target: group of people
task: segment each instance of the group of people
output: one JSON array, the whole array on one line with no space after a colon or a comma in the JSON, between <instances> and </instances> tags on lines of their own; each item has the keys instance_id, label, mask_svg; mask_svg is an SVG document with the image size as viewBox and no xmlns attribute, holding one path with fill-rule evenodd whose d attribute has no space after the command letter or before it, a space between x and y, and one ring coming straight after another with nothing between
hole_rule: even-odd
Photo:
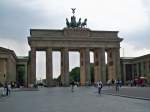
<instances>
[{"instance_id":1,"label":"group of people","mask_svg":"<svg viewBox=\"0 0 150 112\"><path fill-rule=\"evenodd\" d=\"M147 81L144 77L140 78L141 77L137 78L136 78L130 81L131 88L133 86L139 86L143 87L146 86L147 82Z\"/></svg>"},{"instance_id":2,"label":"group of people","mask_svg":"<svg viewBox=\"0 0 150 112\"><path fill-rule=\"evenodd\" d=\"M1 94L2 96L6 96L10 95L11 89L11 84L7 83L3 84L5 85L1 84L0 83L1 88L0 86L1 90Z\"/></svg>"},{"instance_id":3,"label":"group of people","mask_svg":"<svg viewBox=\"0 0 150 112\"><path fill-rule=\"evenodd\" d=\"M101 90L103 86L103 85L102 81L98 81L96 85L96 86L98 89L98 94L101 94ZM70 84L71 86L71 92L74 92L74 87L76 84L73 80ZM79 85L77 85L77 86L78 86Z\"/></svg>"},{"instance_id":4,"label":"group of people","mask_svg":"<svg viewBox=\"0 0 150 112\"><path fill-rule=\"evenodd\" d=\"M122 86L122 81L120 80L110 80L112 81L108 81L109 83L109 85L108 86L112 85L115 86L116 93L117 92L118 92L120 87ZM98 94L101 94L101 91L103 87L103 85L102 81L99 81L95 83L95 88L96 86L98 90ZM75 82L73 81L70 83L71 87L71 92L75 92L74 91ZM108 83L107 83L107 84L108 84Z\"/></svg>"},{"instance_id":5,"label":"group of people","mask_svg":"<svg viewBox=\"0 0 150 112\"><path fill-rule=\"evenodd\" d=\"M113 80L108 80L107 82L107 86L110 87L111 86L115 86L115 90L118 91L119 91L119 89L122 85L122 81L118 79L116 80L115 80L111 79Z\"/></svg>"},{"instance_id":6,"label":"group of people","mask_svg":"<svg viewBox=\"0 0 150 112\"><path fill-rule=\"evenodd\" d=\"M107 82L108 87L110 87L110 85L114 85L115 87L116 92L119 92L119 89L122 85L122 81L120 80L114 80L116 81L112 80L107 81L110 83L108 84ZM98 93L101 94L101 90L103 86L102 82L100 80L98 83L97 81Z\"/></svg>"}]
</instances>

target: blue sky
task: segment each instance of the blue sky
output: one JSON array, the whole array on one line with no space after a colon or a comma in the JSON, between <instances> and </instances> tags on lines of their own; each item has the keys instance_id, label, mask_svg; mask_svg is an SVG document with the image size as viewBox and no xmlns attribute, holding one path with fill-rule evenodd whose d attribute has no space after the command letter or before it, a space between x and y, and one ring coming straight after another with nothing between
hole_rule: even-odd
<instances>
[{"instance_id":1,"label":"blue sky","mask_svg":"<svg viewBox=\"0 0 150 112\"><path fill-rule=\"evenodd\" d=\"M28 55L28 52L30 49L27 42L27 36L29 36L29 31L31 28L42 29L42 28L46 29L61 29L65 27L65 19L66 17L70 19L70 17L72 14L70 8L76 8L76 14L77 19L81 17L82 19L86 18L88 19L87 23L88 27L92 30L115 30L119 31L119 37L124 38L124 40L121 44L121 50L120 55L130 57L138 56L150 53L150 38L149 40L150 34L150 0L1 0L0 3L0 46L8 48L14 50L18 56L22 55ZM45 74L45 64L44 53L37 53L37 77L45 77L40 74ZM53 67L54 69L54 77L57 77L60 71L60 67L59 63L60 59L60 53L56 52L52 54L54 55L53 62L55 63ZM70 69L75 66L79 65L79 53L70 53ZM91 61L93 60L92 53L91 55ZM41 71L41 67L43 68Z\"/></svg>"}]
</instances>

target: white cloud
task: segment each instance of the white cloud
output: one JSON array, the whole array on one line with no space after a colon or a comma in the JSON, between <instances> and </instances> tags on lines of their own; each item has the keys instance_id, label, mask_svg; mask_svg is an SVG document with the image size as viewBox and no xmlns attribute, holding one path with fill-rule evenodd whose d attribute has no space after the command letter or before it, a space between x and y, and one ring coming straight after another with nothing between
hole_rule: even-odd
<instances>
[{"instance_id":1,"label":"white cloud","mask_svg":"<svg viewBox=\"0 0 150 112\"><path fill-rule=\"evenodd\" d=\"M150 53L150 49L147 49L143 47L142 49L140 46L140 48L137 46L136 46L131 43L122 42L121 44L120 55L122 57L136 57L141 56L147 54L149 54Z\"/></svg>"},{"instance_id":2,"label":"white cloud","mask_svg":"<svg viewBox=\"0 0 150 112\"><path fill-rule=\"evenodd\" d=\"M57 78L60 74L60 70L61 70L60 66L62 65L60 65L61 61L60 63L61 59L60 60L61 56L60 52L55 52L57 51L53 52L53 78Z\"/></svg>"},{"instance_id":3,"label":"white cloud","mask_svg":"<svg viewBox=\"0 0 150 112\"><path fill-rule=\"evenodd\" d=\"M17 40L4 38L1 38L0 41L0 46L3 47L13 50L15 51L13 52L15 52L17 56L28 56L28 52L30 48L29 49L28 43L23 42L27 40L25 40L22 42Z\"/></svg>"},{"instance_id":4,"label":"white cloud","mask_svg":"<svg viewBox=\"0 0 150 112\"><path fill-rule=\"evenodd\" d=\"M71 69L78 66L79 68L80 64L80 53L78 52L69 52L69 63L70 67L69 65L69 71L73 70Z\"/></svg>"},{"instance_id":5,"label":"white cloud","mask_svg":"<svg viewBox=\"0 0 150 112\"><path fill-rule=\"evenodd\" d=\"M59 24L64 25L65 23L65 18L71 16L71 10L70 8L74 7L78 8L76 10L76 14L77 18L82 17L82 19L87 18L88 18L88 25L91 29L110 30L116 30L129 31L127 32L134 31L143 27L144 27L148 24L149 20L144 6L142 2L142 0L87 0L75 0L77 1L71 0L44 0L34 0L30 1L26 0L20 1L21 0L16 0L17 3L22 7L24 7L30 9L31 11L34 10L38 13L46 18L59 18Z\"/></svg>"},{"instance_id":6,"label":"white cloud","mask_svg":"<svg viewBox=\"0 0 150 112\"><path fill-rule=\"evenodd\" d=\"M149 21L141 0L110 0L112 1L108 0L78 0L74 1L68 0L62 0L58 2L59 1L54 0L48 1L50 0L45 0L43 3L43 0L39 0L38 2L34 2L36 3L31 7L35 6L34 7L42 8L40 9L44 11L42 12L49 17L55 16L54 17L61 15L63 18L61 19L64 19L66 17L70 17L71 16L71 12L70 8L72 7L76 7L76 14L78 18L81 17L83 18L81 19L88 18L88 25L90 28L97 29L113 29L130 31L146 26Z\"/></svg>"}]
</instances>

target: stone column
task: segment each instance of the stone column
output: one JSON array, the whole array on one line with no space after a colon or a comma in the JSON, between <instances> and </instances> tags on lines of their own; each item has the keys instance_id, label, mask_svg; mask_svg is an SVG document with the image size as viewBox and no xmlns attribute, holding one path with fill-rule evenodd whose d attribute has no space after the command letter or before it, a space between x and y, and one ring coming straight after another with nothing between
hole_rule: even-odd
<instances>
[{"instance_id":1,"label":"stone column","mask_svg":"<svg viewBox=\"0 0 150 112\"><path fill-rule=\"evenodd\" d=\"M106 72L105 57L105 49L103 48L97 48L95 49L94 50L94 82L96 82L100 80L104 83L106 83Z\"/></svg>"},{"instance_id":2,"label":"stone column","mask_svg":"<svg viewBox=\"0 0 150 112\"><path fill-rule=\"evenodd\" d=\"M61 51L61 81L63 86L69 86L69 55L68 48L62 48Z\"/></svg>"},{"instance_id":3,"label":"stone column","mask_svg":"<svg viewBox=\"0 0 150 112\"><path fill-rule=\"evenodd\" d=\"M140 76L141 76L145 75L144 66L144 61L141 61L140 64L140 70L141 68L140 72L141 70Z\"/></svg>"},{"instance_id":4,"label":"stone column","mask_svg":"<svg viewBox=\"0 0 150 112\"><path fill-rule=\"evenodd\" d=\"M48 88L50 85L51 87L53 83L52 80L53 82L52 77L53 72L52 69L52 48L48 48L46 51L46 81Z\"/></svg>"},{"instance_id":5,"label":"stone column","mask_svg":"<svg viewBox=\"0 0 150 112\"><path fill-rule=\"evenodd\" d=\"M134 73L134 63L132 63L132 80L133 80L135 76Z\"/></svg>"},{"instance_id":6,"label":"stone column","mask_svg":"<svg viewBox=\"0 0 150 112\"><path fill-rule=\"evenodd\" d=\"M123 81L125 85L126 83L126 65L127 64L123 63Z\"/></svg>"},{"instance_id":7,"label":"stone column","mask_svg":"<svg viewBox=\"0 0 150 112\"><path fill-rule=\"evenodd\" d=\"M28 72L27 63L25 63L24 67L25 65L25 77L24 78L25 82L25 86L28 87L28 83L27 79L28 81L27 76Z\"/></svg>"},{"instance_id":8,"label":"stone column","mask_svg":"<svg viewBox=\"0 0 150 112\"><path fill-rule=\"evenodd\" d=\"M116 74L117 78L119 78L121 80L120 65L120 48L116 48L115 50L115 54L116 66Z\"/></svg>"},{"instance_id":9,"label":"stone column","mask_svg":"<svg viewBox=\"0 0 150 112\"><path fill-rule=\"evenodd\" d=\"M31 69L30 80L30 84L32 84L36 83L36 49L33 47L31 47Z\"/></svg>"},{"instance_id":10,"label":"stone column","mask_svg":"<svg viewBox=\"0 0 150 112\"><path fill-rule=\"evenodd\" d=\"M147 74L147 70L148 72L147 67L147 60L145 60L143 64L145 65L143 65L144 71L144 76L148 75Z\"/></svg>"},{"instance_id":11,"label":"stone column","mask_svg":"<svg viewBox=\"0 0 150 112\"><path fill-rule=\"evenodd\" d=\"M91 83L90 68L90 58L89 49L87 48L81 48L80 51L80 82L81 86L83 86Z\"/></svg>"},{"instance_id":12,"label":"stone column","mask_svg":"<svg viewBox=\"0 0 150 112\"><path fill-rule=\"evenodd\" d=\"M114 65L113 56L114 58L111 47L110 49L107 49L107 61L108 75L108 80L113 80L111 79L115 80L116 77L114 75Z\"/></svg>"},{"instance_id":13,"label":"stone column","mask_svg":"<svg viewBox=\"0 0 150 112\"><path fill-rule=\"evenodd\" d=\"M31 78L31 49L28 53L29 59L27 65L27 87L29 87L29 85L31 81L30 82Z\"/></svg>"},{"instance_id":14,"label":"stone column","mask_svg":"<svg viewBox=\"0 0 150 112\"><path fill-rule=\"evenodd\" d=\"M120 68L120 55L119 48L111 48L107 50L108 56L107 58L108 62L107 60L108 64L108 80L113 80L111 79L116 80L117 78L121 79Z\"/></svg>"},{"instance_id":15,"label":"stone column","mask_svg":"<svg viewBox=\"0 0 150 112\"><path fill-rule=\"evenodd\" d=\"M149 71L149 62L150 61L146 60L146 77L148 75Z\"/></svg>"},{"instance_id":16,"label":"stone column","mask_svg":"<svg viewBox=\"0 0 150 112\"><path fill-rule=\"evenodd\" d=\"M139 65L137 61L136 68L137 77L139 77Z\"/></svg>"}]
</instances>

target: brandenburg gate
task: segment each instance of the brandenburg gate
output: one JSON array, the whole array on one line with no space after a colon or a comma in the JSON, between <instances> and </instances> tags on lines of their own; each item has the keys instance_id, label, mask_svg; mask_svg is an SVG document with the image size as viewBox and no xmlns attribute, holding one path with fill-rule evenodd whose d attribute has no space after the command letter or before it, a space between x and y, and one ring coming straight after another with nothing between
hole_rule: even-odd
<instances>
[{"instance_id":1,"label":"brandenburg gate","mask_svg":"<svg viewBox=\"0 0 150 112\"><path fill-rule=\"evenodd\" d=\"M91 81L90 72L90 51L93 51L94 55L94 82L101 80L105 83L106 83L106 71L105 52L107 55L107 73L108 75L107 80L116 79L121 77L120 72L120 43L123 39L118 37L118 31L93 31L88 28L86 28L86 23L87 19L83 22L82 23L80 18L78 23L77 21L76 23L76 19L75 15L71 16L71 22L69 22L66 18L66 23L67 27L61 30L47 29L31 29L30 31L30 35L28 38L28 42L31 48L30 55L30 60L29 64L30 72L28 78L28 83L33 85L36 81L36 51L46 51L46 81L48 86L50 86L53 84L52 77L53 72L52 67L53 63L52 62L52 51L60 51L61 53L61 81L64 86L70 85L69 84L69 51L78 51L80 54L80 84L84 86L86 83Z\"/></svg>"}]
</instances>

